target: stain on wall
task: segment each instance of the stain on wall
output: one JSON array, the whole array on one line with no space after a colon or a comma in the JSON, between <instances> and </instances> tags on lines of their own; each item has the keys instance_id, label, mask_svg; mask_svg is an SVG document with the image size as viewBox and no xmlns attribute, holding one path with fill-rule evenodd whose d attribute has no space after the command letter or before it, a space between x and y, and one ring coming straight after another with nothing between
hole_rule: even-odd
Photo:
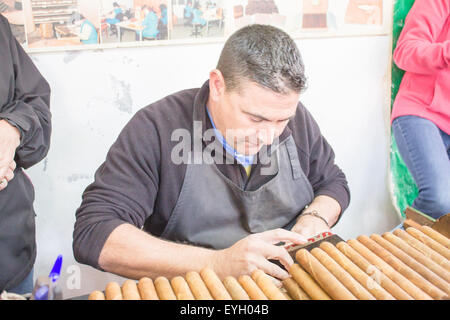
<instances>
[{"instance_id":1,"label":"stain on wall","mask_svg":"<svg viewBox=\"0 0 450 320\"><path fill-rule=\"evenodd\" d=\"M132 98L130 92L130 84L118 79L110 74L110 78L112 83L112 92L114 92L114 98L113 102L118 109L123 112L130 114L132 113L132 107L133 103Z\"/></svg>"}]
</instances>

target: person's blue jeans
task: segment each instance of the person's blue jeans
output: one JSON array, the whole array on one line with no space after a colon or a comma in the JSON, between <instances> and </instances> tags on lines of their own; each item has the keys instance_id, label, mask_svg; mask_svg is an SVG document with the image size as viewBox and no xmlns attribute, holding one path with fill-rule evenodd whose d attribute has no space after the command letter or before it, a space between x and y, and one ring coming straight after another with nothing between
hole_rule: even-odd
<instances>
[{"instance_id":1,"label":"person's blue jeans","mask_svg":"<svg viewBox=\"0 0 450 320\"><path fill-rule=\"evenodd\" d=\"M429 120L415 116L401 116L394 120L392 126L395 139L401 156L415 181L418 188L418 197L413 201L412 207L434 218L438 218L443 215L450 213L450 136L438 128L434 123Z\"/></svg>"},{"instance_id":2,"label":"person's blue jeans","mask_svg":"<svg viewBox=\"0 0 450 320\"><path fill-rule=\"evenodd\" d=\"M32 269L30 273L27 276L20 284L13 288L9 290L7 290L8 292L23 295L23 294L32 293L34 285L33 282L33 275L34 269Z\"/></svg>"}]
</instances>

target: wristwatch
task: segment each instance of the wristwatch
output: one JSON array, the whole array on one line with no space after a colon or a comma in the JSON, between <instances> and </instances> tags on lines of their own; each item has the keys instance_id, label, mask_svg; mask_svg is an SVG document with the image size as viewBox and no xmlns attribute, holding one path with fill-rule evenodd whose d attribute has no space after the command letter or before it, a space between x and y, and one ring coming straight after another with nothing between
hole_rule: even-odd
<instances>
[{"instance_id":1,"label":"wristwatch","mask_svg":"<svg viewBox=\"0 0 450 320\"><path fill-rule=\"evenodd\" d=\"M330 227L326 219L320 215L318 213L316 210L311 210L313 211L308 211L300 214L299 219L303 216L308 215L309 215L319 218L324 221L326 225L327 225L329 229Z\"/></svg>"}]
</instances>

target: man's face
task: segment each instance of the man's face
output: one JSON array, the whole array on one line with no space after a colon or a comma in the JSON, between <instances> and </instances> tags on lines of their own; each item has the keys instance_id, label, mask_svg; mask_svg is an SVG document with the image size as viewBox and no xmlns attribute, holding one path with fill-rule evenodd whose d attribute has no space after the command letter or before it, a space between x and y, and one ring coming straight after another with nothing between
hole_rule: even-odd
<instances>
[{"instance_id":1,"label":"man's face","mask_svg":"<svg viewBox=\"0 0 450 320\"><path fill-rule=\"evenodd\" d=\"M234 149L241 154L248 155L255 155L265 145L271 145L276 138L282 133L291 118L295 116L296 111L299 98L299 93L292 91L286 94L280 94L250 81L244 81L240 85L239 90L229 91L224 91L220 99L220 108L217 110L215 122L229 144L234 146Z\"/></svg>"}]
</instances>

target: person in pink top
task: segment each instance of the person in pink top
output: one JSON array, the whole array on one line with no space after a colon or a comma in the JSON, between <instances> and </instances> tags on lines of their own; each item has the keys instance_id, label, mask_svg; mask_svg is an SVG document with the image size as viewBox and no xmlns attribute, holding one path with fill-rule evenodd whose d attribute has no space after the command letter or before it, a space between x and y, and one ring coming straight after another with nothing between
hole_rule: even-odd
<instances>
[{"instance_id":1,"label":"person in pink top","mask_svg":"<svg viewBox=\"0 0 450 320\"><path fill-rule=\"evenodd\" d=\"M397 66L406 71L402 80L399 91L395 100L391 117L393 132L401 155L417 185L419 193L412 207L435 218L439 217L450 212L450 0L416 0L406 19L404 28L401 33L393 57Z\"/></svg>"}]
</instances>

